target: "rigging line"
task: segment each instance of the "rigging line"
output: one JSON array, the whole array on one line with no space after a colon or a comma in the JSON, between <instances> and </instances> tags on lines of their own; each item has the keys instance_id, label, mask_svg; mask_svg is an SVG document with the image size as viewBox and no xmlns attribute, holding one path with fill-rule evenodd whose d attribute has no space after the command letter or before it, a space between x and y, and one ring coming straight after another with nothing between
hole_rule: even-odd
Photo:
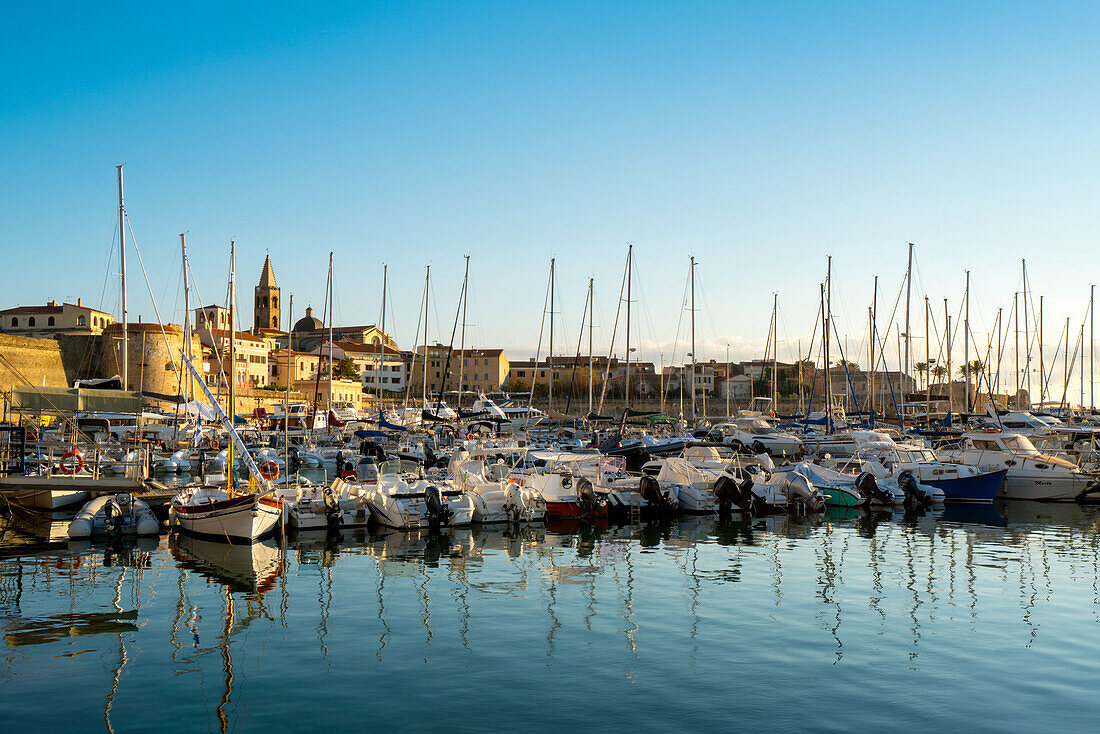
<instances>
[{"instance_id":1,"label":"rigging line","mask_svg":"<svg viewBox=\"0 0 1100 734\"><path fill-rule=\"evenodd\" d=\"M420 339L420 329L423 319L423 311L427 296L427 291L426 289L420 299L420 307L418 311L417 324L414 339L412 346L413 352L413 365L415 365L416 359L415 360L417 343ZM411 393L412 381L412 371L411 369L405 380L405 393L403 405L403 412L407 411L409 398ZM425 362L427 353L427 339L425 338L424 350ZM427 370L427 365L423 364L422 370Z\"/></svg>"},{"instance_id":2,"label":"rigging line","mask_svg":"<svg viewBox=\"0 0 1100 734\"><path fill-rule=\"evenodd\" d=\"M159 309L156 302L141 255L140 250L132 229L128 216L124 215L127 227L131 236L131 241L144 277L157 321L173 371L179 374L174 357L173 351L169 345L163 323L159 313ZM123 358L128 360L129 355L124 355ZM142 357L144 362L144 353Z\"/></svg>"},{"instance_id":3,"label":"rigging line","mask_svg":"<svg viewBox=\"0 0 1100 734\"><path fill-rule=\"evenodd\" d=\"M653 342L654 349L663 361L663 355L657 335L647 297L643 284L644 278L641 277L635 258L634 270L636 275L634 279L637 283L637 289L639 292L639 301L642 305L644 314L650 331L650 337ZM639 343L639 349L642 344Z\"/></svg>"},{"instance_id":4,"label":"rigging line","mask_svg":"<svg viewBox=\"0 0 1100 734\"><path fill-rule=\"evenodd\" d=\"M601 392L598 413L602 414L605 401L606 393L610 372L611 358L613 354L615 340L617 335L617 330L627 278L630 271L631 262L630 251L629 249L627 262L624 268L618 300L615 319L610 342L604 378L601 387Z\"/></svg>"},{"instance_id":5,"label":"rigging line","mask_svg":"<svg viewBox=\"0 0 1100 734\"><path fill-rule=\"evenodd\" d=\"M546 308L550 295L550 277L548 276L541 317L540 322L540 328L538 344L535 355L532 369L531 386L528 405L528 414L533 404L534 392L535 394L536 377L538 370L538 359L541 352L541 348L546 322ZM552 382L553 378L552 368L551 367L549 377Z\"/></svg>"},{"instance_id":6,"label":"rigging line","mask_svg":"<svg viewBox=\"0 0 1100 734\"><path fill-rule=\"evenodd\" d=\"M706 291L701 279L697 275L696 280L702 297L703 305L706 310L707 320L711 327L714 348L717 349L718 341L718 337L716 327L713 320L713 311L709 305L709 301L707 297Z\"/></svg>"},{"instance_id":7,"label":"rigging line","mask_svg":"<svg viewBox=\"0 0 1100 734\"><path fill-rule=\"evenodd\" d=\"M218 346L218 342L214 337L210 325L210 319L206 319L204 327L212 345L215 347L215 352L217 356L218 370L219 376L227 381L228 379L224 370L222 349ZM189 261L187 265L187 270L198 301L202 303L201 291L199 291L197 279L194 274ZM221 388L221 382L219 382L218 387L219 393ZM200 328L196 323L196 329ZM201 342L201 332L200 334L200 344ZM288 381L288 390L290 389Z\"/></svg>"},{"instance_id":8,"label":"rigging line","mask_svg":"<svg viewBox=\"0 0 1100 734\"><path fill-rule=\"evenodd\" d=\"M688 292L690 285L690 266L689 273L684 282L684 290L681 298L677 326L673 343L672 353L670 359L670 366L675 365L683 319L684 310L687 308Z\"/></svg>"}]
</instances>

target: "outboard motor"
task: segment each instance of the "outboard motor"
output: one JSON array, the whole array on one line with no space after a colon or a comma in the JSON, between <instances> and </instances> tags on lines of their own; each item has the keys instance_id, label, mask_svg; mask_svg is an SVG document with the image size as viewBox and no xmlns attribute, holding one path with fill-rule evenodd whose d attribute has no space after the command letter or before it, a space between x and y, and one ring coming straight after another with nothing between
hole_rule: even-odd
<instances>
[{"instance_id":1,"label":"outboard motor","mask_svg":"<svg viewBox=\"0 0 1100 734\"><path fill-rule=\"evenodd\" d=\"M671 512L673 508L670 502L661 491L659 483L654 477L647 475L643 475L640 480L639 488L639 492L648 505L659 512L664 513Z\"/></svg>"},{"instance_id":2,"label":"outboard motor","mask_svg":"<svg viewBox=\"0 0 1100 734\"><path fill-rule=\"evenodd\" d=\"M117 540L120 536L124 520L125 513L121 505L124 504L129 504L129 495L124 493L115 496L108 500L104 507L105 528L108 538L112 541Z\"/></svg>"},{"instance_id":3,"label":"outboard motor","mask_svg":"<svg viewBox=\"0 0 1100 734\"><path fill-rule=\"evenodd\" d=\"M289 474L296 472L301 466L301 462L299 454L299 450L297 446L293 446L289 448L287 455L288 473Z\"/></svg>"},{"instance_id":4,"label":"outboard motor","mask_svg":"<svg viewBox=\"0 0 1100 734\"><path fill-rule=\"evenodd\" d=\"M717 479L713 488L713 492L718 503L718 512L720 517L727 518L732 514L732 509L735 505L741 512L752 512L752 500L746 496L744 489L751 489L752 480L748 479L740 485L730 476L724 474Z\"/></svg>"},{"instance_id":5,"label":"outboard motor","mask_svg":"<svg viewBox=\"0 0 1100 734\"><path fill-rule=\"evenodd\" d=\"M905 494L904 505L906 509L921 508L928 507L931 503L931 498L922 491L921 491L915 478L909 471L905 471L898 475L898 484Z\"/></svg>"},{"instance_id":6,"label":"outboard motor","mask_svg":"<svg viewBox=\"0 0 1100 734\"><path fill-rule=\"evenodd\" d=\"M430 528L434 529L438 529L440 525L448 524L453 516L453 512L445 504L441 490L435 485L429 485L425 491L425 504Z\"/></svg>"},{"instance_id":7,"label":"outboard motor","mask_svg":"<svg viewBox=\"0 0 1100 734\"><path fill-rule=\"evenodd\" d=\"M340 519L342 512L337 498L331 486L325 486L322 491L322 498L324 503L327 528L330 532L338 530Z\"/></svg>"},{"instance_id":8,"label":"outboard motor","mask_svg":"<svg viewBox=\"0 0 1100 734\"><path fill-rule=\"evenodd\" d=\"M584 477L581 477L576 480L576 490L582 512L587 516L591 515L595 512L599 501L590 480ZM571 477L566 476L562 478L563 487L568 488L567 482L572 482Z\"/></svg>"},{"instance_id":9,"label":"outboard motor","mask_svg":"<svg viewBox=\"0 0 1100 734\"><path fill-rule=\"evenodd\" d=\"M875 503L889 505L893 505L893 497L879 486L876 477L869 472L862 472L855 481L854 486L864 497L868 498L870 504Z\"/></svg>"}]
</instances>

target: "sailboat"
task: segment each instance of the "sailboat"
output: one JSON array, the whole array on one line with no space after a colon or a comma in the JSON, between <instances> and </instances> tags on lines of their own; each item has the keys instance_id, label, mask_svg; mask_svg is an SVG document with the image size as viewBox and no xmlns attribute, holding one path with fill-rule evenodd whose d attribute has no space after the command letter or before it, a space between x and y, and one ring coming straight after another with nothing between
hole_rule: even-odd
<instances>
[{"instance_id":1,"label":"sailboat","mask_svg":"<svg viewBox=\"0 0 1100 734\"><path fill-rule=\"evenodd\" d=\"M232 542L237 541L252 542L273 532L283 515L283 503L272 494L272 485L263 477L240 437L231 419L226 415L200 374L186 354L181 349L181 358L192 374L195 383L201 387L228 434L227 481L225 486L186 486L170 501L170 522L186 532ZM231 412L235 414L236 382L235 335L236 327L234 319L235 299L235 252L231 243L229 351L229 403ZM248 470L250 491L238 492L235 486L237 479L234 469L234 456L238 451Z\"/></svg>"}]
</instances>

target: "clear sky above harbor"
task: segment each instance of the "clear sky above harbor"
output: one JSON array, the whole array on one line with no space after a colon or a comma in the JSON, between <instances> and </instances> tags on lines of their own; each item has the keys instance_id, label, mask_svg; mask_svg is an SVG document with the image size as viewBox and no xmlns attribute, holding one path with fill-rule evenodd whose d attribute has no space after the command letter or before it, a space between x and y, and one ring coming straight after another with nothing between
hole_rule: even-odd
<instances>
[{"instance_id":1,"label":"clear sky above harbor","mask_svg":"<svg viewBox=\"0 0 1100 734\"><path fill-rule=\"evenodd\" d=\"M337 322L374 323L380 310L381 262L388 262L393 300L388 325L402 346L412 343L426 262L434 273L432 338L449 341L466 253L471 257L469 340L529 357L537 341L549 257L558 259L557 353L574 351L588 276L596 277L598 342L606 350L628 241L637 249L635 337L642 358L670 361L681 313L689 255L698 257L699 357L758 357L767 331L773 291L781 298L780 357L811 337L827 253L834 255L834 310L852 356L866 355L866 317L874 274L880 274L880 313L884 323L899 292L907 240L917 243L913 333L923 333L923 296L931 297L941 326L944 296L957 312L967 267L973 272L972 328L983 345L999 306L1009 307L1026 257L1036 302L1045 293L1046 345L1052 356L1067 315L1076 336L1096 270L1100 10L1096 3L633 2L490 3L3 3L0 12L0 135L4 141L0 183L1 306L78 298L117 311L115 164L125 163L128 214L163 318L181 320L178 233L185 230L203 302L224 300L229 239L237 239L244 324L265 252L270 252L284 297L292 292L298 317L309 303L320 312L328 250L335 251ZM137 258L130 256L131 315L154 319Z\"/></svg>"}]
</instances>

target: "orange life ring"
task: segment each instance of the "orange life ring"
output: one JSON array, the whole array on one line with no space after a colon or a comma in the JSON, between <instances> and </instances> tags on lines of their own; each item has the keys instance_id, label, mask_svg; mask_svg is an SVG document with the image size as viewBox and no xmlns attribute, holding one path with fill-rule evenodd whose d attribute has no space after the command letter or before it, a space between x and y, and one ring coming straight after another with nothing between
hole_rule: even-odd
<instances>
[{"instance_id":1,"label":"orange life ring","mask_svg":"<svg viewBox=\"0 0 1100 734\"><path fill-rule=\"evenodd\" d=\"M209 447L213 450L220 450L220 445L218 439L215 437L211 437L208 441Z\"/></svg>"},{"instance_id":2,"label":"orange life ring","mask_svg":"<svg viewBox=\"0 0 1100 734\"><path fill-rule=\"evenodd\" d=\"M478 437L473 432L469 432L466 437L467 440L474 440Z\"/></svg>"},{"instance_id":3,"label":"orange life ring","mask_svg":"<svg viewBox=\"0 0 1100 734\"><path fill-rule=\"evenodd\" d=\"M66 475L73 475L78 473L84 469L84 460L81 454L74 450L71 450L62 457L59 463L59 470Z\"/></svg>"},{"instance_id":4,"label":"orange life ring","mask_svg":"<svg viewBox=\"0 0 1100 734\"><path fill-rule=\"evenodd\" d=\"M278 478L280 474L279 466L276 462L269 460L260 465L259 470L262 477L267 480L272 481Z\"/></svg>"}]
</instances>

